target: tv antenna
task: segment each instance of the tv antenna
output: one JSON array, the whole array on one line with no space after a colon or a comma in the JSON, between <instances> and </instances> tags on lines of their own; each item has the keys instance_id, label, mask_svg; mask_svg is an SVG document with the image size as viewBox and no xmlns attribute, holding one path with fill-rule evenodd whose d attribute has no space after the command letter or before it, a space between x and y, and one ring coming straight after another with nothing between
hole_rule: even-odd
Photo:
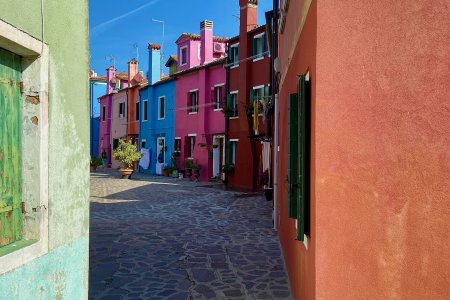
<instances>
[{"instance_id":1,"label":"tv antenna","mask_svg":"<svg viewBox=\"0 0 450 300\"><path fill-rule=\"evenodd\" d=\"M115 72L116 68L116 58L113 56L106 56L105 59L106 60L113 64L114 70Z\"/></svg>"},{"instance_id":2,"label":"tv antenna","mask_svg":"<svg viewBox=\"0 0 450 300\"><path fill-rule=\"evenodd\" d=\"M162 36L161 53L161 74L163 74L164 55L164 48L165 30L165 21L154 19L151 20L154 22L156 22L162 24Z\"/></svg>"},{"instance_id":3,"label":"tv antenna","mask_svg":"<svg viewBox=\"0 0 450 300\"><path fill-rule=\"evenodd\" d=\"M139 46L137 42L133 44L132 47L135 48L136 52L136 60L139 61Z\"/></svg>"}]
</instances>

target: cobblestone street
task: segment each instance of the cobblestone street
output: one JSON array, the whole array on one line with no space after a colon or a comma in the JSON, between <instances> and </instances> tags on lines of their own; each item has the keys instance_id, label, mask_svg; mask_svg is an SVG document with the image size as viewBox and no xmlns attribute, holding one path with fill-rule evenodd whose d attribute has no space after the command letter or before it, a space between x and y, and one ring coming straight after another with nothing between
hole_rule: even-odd
<instances>
[{"instance_id":1,"label":"cobblestone street","mask_svg":"<svg viewBox=\"0 0 450 300\"><path fill-rule=\"evenodd\" d=\"M272 228L270 204L259 195L225 191L215 184L190 182L183 180L137 174L132 180L119 180L116 171L93 173L91 180L90 288L89 293L90 299L291 299L287 278L276 232Z\"/></svg>"}]
</instances>

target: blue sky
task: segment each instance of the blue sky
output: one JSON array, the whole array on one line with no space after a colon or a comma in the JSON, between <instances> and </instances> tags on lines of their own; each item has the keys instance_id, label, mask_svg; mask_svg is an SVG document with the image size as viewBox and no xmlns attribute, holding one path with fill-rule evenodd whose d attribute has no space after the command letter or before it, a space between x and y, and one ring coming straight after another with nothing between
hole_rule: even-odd
<instances>
[{"instance_id":1,"label":"blue sky","mask_svg":"<svg viewBox=\"0 0 450 300\"><path fill-rule=\"evenodd\" d=\"M214 35L219 36L232 37L238 34L239 25L237 17L239 13L239 0L130 0L126 1L112 0L89 0L91 63L91 68L100 75L104 75L108 66L113 65L104 58L108 56L116 56L116 67L118 71L126 71L128 61L136 56L136 50L132 45L137 44L139 48L139 54L140 70L147 72L148 58L147 43L162 43L162 25L151 20L156 19L165 21L165 54L167 59L169 55L176 54L175 40L184 32L199 33L200 22L205 19L214 21ZM264 12L272 8L272 0L260 0L258 23L265 24Z\"/></svg>"}]
</instances>

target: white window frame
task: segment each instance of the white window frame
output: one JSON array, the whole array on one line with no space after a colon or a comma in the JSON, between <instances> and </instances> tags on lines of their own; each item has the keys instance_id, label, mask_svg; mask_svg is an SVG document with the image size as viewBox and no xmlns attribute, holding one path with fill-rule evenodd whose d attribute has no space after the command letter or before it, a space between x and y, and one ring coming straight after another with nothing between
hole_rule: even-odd
<instances>
[{"instance_id":1,"label":"white window frame","mask_svg":"<svg viewBox=\"0 0 450 300\"><path fill-rule=\"evenodd\" d=\"M232 69L239 67L239 61L240 63L239 56L240 55L238 55L237 60L236 62L236 60L233 62L229 62L233 65L229 68ZM232 45L231 44L230 49L233 48L238 48L238 53L239 54L239 49L240 43L237 43Z\"/></svg>"},{"instance_id":2,"label":"white window frame","mask_svg":"<svg viewBox=\"0 0 450 300\"><path fill-rule=\"evenodd\" d=\"M39 124L22 123L22 150L24 163L22 170L22 186L23 196L28 195L27 199L23 198L25 203L25 208L33 219L25 222L23 226L24 238L37 241L30 245L20 248L0 257L0 275L7 273L44 255L49 252L48 225L49 190L48 153L49 143L48 98L49 90L48 86L49 78L49 49L47 45L28 34L5 22L0 19L0 47L19 55L22 59L22 80L23 84L22 115L22 120L29 120L34 116L38 116ZM24 99L35 90L40 100L38 105L29 103ZM14 243L3 247L14 247ZM26 149L32 149L32 154Z\"/></svg>"},{"instance_id":3,"label":"white window frame","mask_svg":"<svg viewBox=\"0 0 450 300\"><path fill-rule=\"evenodd\" d=\"M188 134L190 146L191 147L190 152L191 156L189 157L188 158L188 159L192 159L193 161L194 157L195 143L195 141L197 136L198 135L194 133L192 134ZM194 137L194 141L192 144L192 139L190 138Z\"/></svg>"},{"instance_id":4,"label":"white window frame","mask_svg":"<svg viewBox=\"0 0 450 300\"><path fill-rule=\"evenodd\" d=\"M124 119L126 114L126 107L125 102L120 102L119 104L119 119ZM123 114L120 113L121 111L122 103L123 105Z\"/></svg>"},{"instance_id":5,"label":"white window frame","mask_svg":"<svg viewBox=\"0 0 450 300\"><path fill-rule=\"evenodd\" d=\"M220 103L219 102L219 107L217 107L217 101L216 101L217 99L216 88L223 87L225 86L225 83L222 83L214 85L213 90L214 88L214 98L215 96L214 102L215 106L214 111L223 111L223 108L220 107ZM222 99L222 101L226 101L226 99ZM222 94L221 97L223 96Z\"/></svg>"},{"instance_id":6,"label":"white window frame","mask_svg":"<svg viewBox=\"0 0 450 300\"><path fill-rule=\"evenodd\" d=\"M260 55L262 56L258 56L252 60L254 61L252 62L256 62L264 59L265 58L264 54L264 50ZM254 36L253 39L261 39L264 35L266 33L261 33L259 34ZM264 41L266 40L262 39L262 43L266 42ZM261 47L263 47L263 44L261 44Z\"/></svg>"},{"instance_id":7,"label":"white window frame","mask_svg":"<svg viewBox=\"0 0 450 300\"><path fill-rule=\"evenodd\" d=\"M180 47L180 66L184 66L188 64L189 59L189 55L188 46L184 46ZM183 63L182 58L183 58L182 53L182 52L185 48L186 50L186 62Z\"/></svg>"},{"instance_id":8,"label":"white window frame","mask_svg":"<svg viewBox=\"0 0 450 300\"><path fill-rule=\"evenodd\" d=\"M182 138L180 137L175 137L174 140L175 140L174 147L174 152L181 152L181 144ZM177 141L179 140L180 142L180 149L178 150L175 149L176 144L176 140Z\"/></svg>"},{"instance_id":9,"label":"white window frame","mask_svg":"<svg viewBox=\"0 0 450 300\"><path fill-rule=\"evenodd\" d=\"M239 141L239 139L230 139L231 147L231 159L232 157L231 163L234 165L236 165L236 155L237 145Z\"/></svg>"},{"instance_id":10,"label":"white window frame","mask_svg":"<svg viewBox=\"0 0 450 300\"><path fill-rule=\"evenodd\" d=\"M142 122L147 122L148 120L148 99L146 99L142 101L142 117L141 115L142 119ZM145 118L145 113L147 110L147 118Z\"/></svg>"},{"instance_id":11,"label":"white window frame","mask_svg":"<svg viewBox=\"0 0 450 300\"><path fill-rule=\"evenodd\" d=\"M189 115L193 115L198 114L199 108L199 89L194 89L189 91L189 97L191 97L191 93L194 93L195 92L197 96L196 103L197 105L196 106L197 110L194 112L189 112ZM189 109L191 110L192 109L192 105L189 105ZM189 102L192 102L191 101L191 99L189 99ZM188 103L190 104L191 104L191 103Z\"/></svg>"},{"instance_id":12,"label":"white window frame","mask_svg":"<svg viewBox=\"0 0 450 300\"><path fill-rule=\"evenodd\" d=\"M237 90L233 91L232 91L228 94L233 95L237 95L237 97L239 97L238 94L239 96L239 91ZM229 118L230 120L239 119L239 114L238 116L234 116ZM238 98L236 104L236 108L237 110L239 105L238 102Z\"/></svg>"},{"instance_id":13,"label":"white window frame","mask_svg":"<svg viewBox=\"0 0 450 300\"><path fill-rule=\"evenodd\" d=\"M165 120L166 104L166 100L165 102L166 98L164 94L163 96L158 97L158 120ZM161 99L164 99L164 112L163 110L164 115L161 119Z\"/></svg>"},{"instance_id":14,"label":"white window frame","mask_svg":"<svg viewBox=\"0 0 450 300\"><path fill-rule=\"evenodd\" d=\"M198 46L198 59L201 60L201 43L199 43Z\"/></svg>"},{"instance_id":15,"label":"white window frame","mask_svg":"<svg viewBox=\"0 0 450 300\"><path fill-rule=\"evenodd\" d=\"M264 91L265 85L261 85L253 87L253 90L261 90L261 88L264 94ZM261 113L259 113L258 116L261 117L264 115Z\"/></svg>"},{"instance_id":16,"label":"white window frame","mask_svg":"<svg viewBox=\"0 0 450 300\"><path fill-rule=\"evenodd\" d=\"M146 139L142 139L141 138L140 142L139 146L140 144L140 149L144 148L142 147L142 143L147 143ZM144 149L146 149L145 146Z\"/></svg>"}]
</instances>

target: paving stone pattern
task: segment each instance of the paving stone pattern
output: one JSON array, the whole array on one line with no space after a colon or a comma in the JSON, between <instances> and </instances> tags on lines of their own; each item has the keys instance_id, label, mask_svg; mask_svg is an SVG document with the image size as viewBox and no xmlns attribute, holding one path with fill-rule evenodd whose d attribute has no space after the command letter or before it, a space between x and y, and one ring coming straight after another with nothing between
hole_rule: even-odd
<instances>
[{"instance_id":1,"label":"paving stone pattern","mask_svg":"<svg viewBox=\"0 0 450 300\"><path fill-rule=\"evenodd\" d=\"M115 170L92 174L91 185L90 285L89 299L284 299L292 299L276 232L272 228L271 206L261 196L222 190L218 184L195 183L184 180L136 174L132 180L119 180Z\"/></svg>"}]
</instances>

